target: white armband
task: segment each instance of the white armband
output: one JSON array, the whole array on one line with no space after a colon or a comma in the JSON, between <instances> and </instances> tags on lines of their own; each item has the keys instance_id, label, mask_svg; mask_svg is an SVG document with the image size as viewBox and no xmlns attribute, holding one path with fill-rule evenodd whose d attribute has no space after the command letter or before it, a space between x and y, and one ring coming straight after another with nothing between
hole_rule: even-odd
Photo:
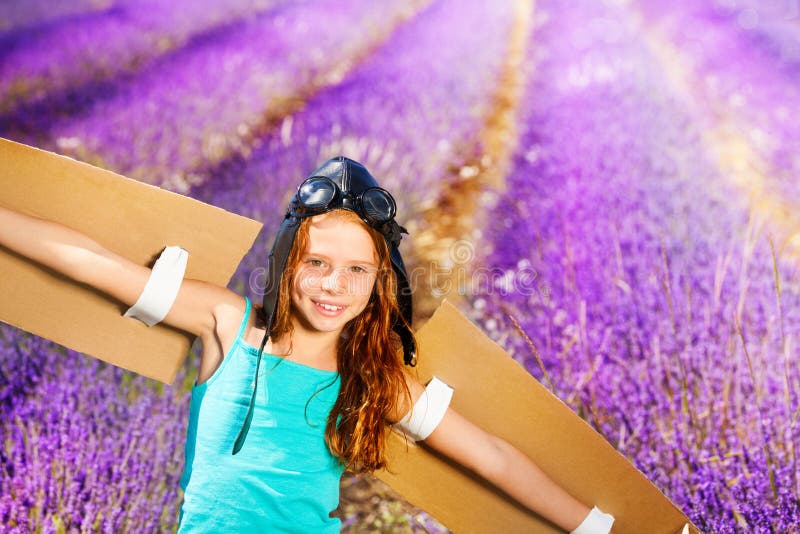
<instances>
[{"instance_id":1,"label":"white armband","mask_svg":"<svg viewBox=\"0 0 800 534\"><path fill-rule=\"evenodd\" d=\"M449 405L453 392L452 388L434 376L407 415L393 426L399 429L407 436L416 442L426 439L437 426L443 417Z\"/></svg>"},{"instance_id":2,"label":"white armband","mask_svg":"<svg viewBox=\"0 0 800 534\"><path fill-rule=\"evenodd\" d=\"M149 326L153 326L164 319L174 303L184 275L188 258L188 252L180 247L176 246L170 246L165 248L153 266L151 274L137 302L125 312L124 316L138 319Z\"/></svg>"},{"instance_id":3,"label":"white armband","mask_svg":"<svg viewBox=\"0 0 800 534\"><path fill-rule=\"evenodd\" d=\"M603 513L600 509L595 506L579 526L569 534L608 534L610 531L614 521L614 517L609 514Z\"/></svg>"}]
</instances>

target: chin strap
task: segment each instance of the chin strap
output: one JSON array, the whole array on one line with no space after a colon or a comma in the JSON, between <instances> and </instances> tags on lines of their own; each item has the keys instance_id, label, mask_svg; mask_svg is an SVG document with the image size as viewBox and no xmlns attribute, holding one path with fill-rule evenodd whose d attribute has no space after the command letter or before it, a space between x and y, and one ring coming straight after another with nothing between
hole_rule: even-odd
<instances>
[{"instance_id":1,"label":"chin strap","mask_svg":"<svg viewBox=\"0 0 800 534\"><path fill-rule=\"evenodd\" d=\"M253 381L253 389L244 423L235 441L232 452L232 456L236 454L241 450L247 434L251 425L254 411L260 364L263 352L268 339L268 335L265 335L260 347L257 359L255 377Z\"/></svg>"},{"instance_id":2,"label":"chin strap","mask_svg":"<svg viewBox=\"0 0 800 534\"><path fill-rule=\"evenodd\" d=\"M266 331L258 353L255 377L253 381L253 388L246 417L234 444L232 455L236 454L241 450L252 422L255 405L260 364L265 346L271 334L277 308L277 304L280 288L280 284L299 223L298 219L287 214L284 219L279 230L269 256L269 270L263 303L266 320Z\"/></svg>"},{"instance_id":3,"label":"chin strap","mask_svg":"<svg viewBox=\"0 0 800 534\"><path fill-rule=\"evenodd\" d=\"M395 246L391 248L390 254L393 270L396 276L398 305L400 309L400 314L395 319L393 326L393 330L397 333L401 340L403 346L404 356L404 364L411 366L416 366L416 345L412 334L408 325L412 325L413 311L411 296L411 291L406 272L404 263L397 247Z\"/></svg>"},{"instance_id":4,"label":"chin strap","mask_svg":"<svg viewBox=\"0 0 800 534\"><path fill-rule=\"evenodd\" d=\"M402 323L394 329L398 334L400 336L403 347L404 355L404 363L412 367L416 366L417 361L416 354L416 348L413 337L408 329Z\"/></svg>"}]
</instances>

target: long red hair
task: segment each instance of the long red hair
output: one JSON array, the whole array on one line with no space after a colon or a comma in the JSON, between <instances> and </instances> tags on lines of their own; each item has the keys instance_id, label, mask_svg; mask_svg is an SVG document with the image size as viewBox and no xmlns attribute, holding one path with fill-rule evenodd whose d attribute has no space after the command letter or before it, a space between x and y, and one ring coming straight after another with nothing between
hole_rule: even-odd
<instances>
[{"instance_id":1,"label":"long red hair","mask_svg":"<svg viewBox=\"0 0 800 534\"><path fill-rule=\"evenodd\" d=\"M345 326L346 335L341 336L337 350L337 366L341 381L339 395L327 419L325 437L329 449L347 469L356 472L370 472L386 466L386 440L389 431L386 425L391 414L399 413L412 404L400 351L401 344L399 338L392 328L393 317L401 317L396 296L397 280L391 265L390 252L383 236L376 230L367 225L354 213L348 210L334 210L337 216L363 225L372 238L378 262L378 273L370 299L365 309ZM294 334L291 319L291 286L296 268L303 253L308 248L310 217L302 221L297 231L280 284L277 312L273 329L274 341Z\"/></svg>"}]
</instances>

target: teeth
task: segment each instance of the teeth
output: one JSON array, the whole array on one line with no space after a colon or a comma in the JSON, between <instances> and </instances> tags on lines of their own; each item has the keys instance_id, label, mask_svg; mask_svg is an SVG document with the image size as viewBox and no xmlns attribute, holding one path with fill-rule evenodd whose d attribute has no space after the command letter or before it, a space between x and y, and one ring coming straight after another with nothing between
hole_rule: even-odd
<instances>
[{"instance_id":1,"label":"teeth","mask_svg":"<svg viewBox=\"0 0 800 534\"><path fill-rule=\"evenodd\" d=\"M344 307L335 306L321 303L317 302L316 304L321 307L329 311L336 311L341 309Z\"/></svg>"}]
</instances>

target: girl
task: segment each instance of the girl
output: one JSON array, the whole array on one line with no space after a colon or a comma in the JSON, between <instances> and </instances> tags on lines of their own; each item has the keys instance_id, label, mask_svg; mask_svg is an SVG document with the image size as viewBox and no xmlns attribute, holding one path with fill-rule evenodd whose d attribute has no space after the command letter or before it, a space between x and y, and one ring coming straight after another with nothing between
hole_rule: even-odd
<instances>
[{"instance_id":1,"label":"girl","mask_svg":"<svg viewBox=\"0 0 800 534\"><path fill-rule=\"evenodd\" d=\"M132 307L125 314L152 324L161 321L199 336L202 342L201 364L192 390L179 532L339 532L340 520L329 515L338 505L339 480L344 469L369 472L386 466L385 443L390 425L484 477L518 501L565 530L580 534L609 533L613 518L574 499L550 479L532 461L508 443L478 428L448 406L451 390L436 378L425 388L406 371L397 354L402 346L404 364L414 365L416 346L410 327L410 289L398 247L403 229L394 221L395 201L358 162L339 156L322 165L297 189L272 249L263 307L254 307L249 299L220 286L182 278L181 251L167 249L178 264L170 266L164 254L151 271L105 249L88 237L60 225L0 208L0 245L95 288Z\"/></svg>"}]
</instances>

